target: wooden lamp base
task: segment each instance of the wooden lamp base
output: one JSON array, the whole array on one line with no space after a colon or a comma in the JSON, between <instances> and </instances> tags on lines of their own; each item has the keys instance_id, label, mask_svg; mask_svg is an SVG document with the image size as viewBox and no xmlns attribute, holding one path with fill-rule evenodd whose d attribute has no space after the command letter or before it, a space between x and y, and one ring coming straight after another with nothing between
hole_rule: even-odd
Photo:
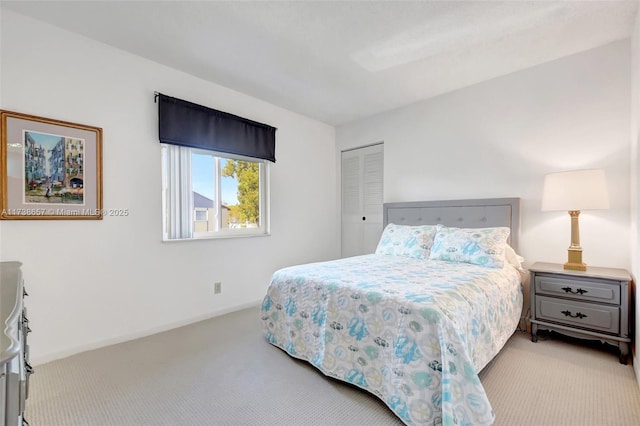
<instances>
[{"instance_id":1,"label":"wooden lamp base","mask_svg":"<svg viewBox=\"0 0 640 426\"><path fill-rule=\"evenodd\" d=\"M582 249L580 245L579 228L579 217L580 211L573 210L568 212L571 218L571 245L568 249L568 261L564 265L564 269L586 271L587 265L582 262Z\"/></svg>"},{"instance_id":2,"label":"wooden lamp base","mask_svg":"<svg viewBox=\"0 0 640 426\"><path fill-rule=\"evenodd\" d=\"M586 271L587 265L582 262L582 248L568 248L568 261L564 265L564 269L575 270Z\"/></svg>"}]
</instances>

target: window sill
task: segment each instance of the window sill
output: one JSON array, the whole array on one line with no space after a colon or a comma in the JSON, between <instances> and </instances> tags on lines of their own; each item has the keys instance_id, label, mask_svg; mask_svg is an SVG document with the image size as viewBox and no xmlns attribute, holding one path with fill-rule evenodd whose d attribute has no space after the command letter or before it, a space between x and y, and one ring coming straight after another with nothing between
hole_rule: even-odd
<instances>
[{"instance_id":1,"label":"window sill","mask_svg":"<svg viewBox=\"0 0 640 426\"><path fill-rule=\"evenodd\" d=\"M243 238L260 237L266 237L272 234L268 232L267 233L251 234L229 235L217 235L205 236L189 238L167 239L163 238L162 241L164 243L180 242L193 241L205 241L210 240L231 239Z\"/></svg>"}]
</instances>

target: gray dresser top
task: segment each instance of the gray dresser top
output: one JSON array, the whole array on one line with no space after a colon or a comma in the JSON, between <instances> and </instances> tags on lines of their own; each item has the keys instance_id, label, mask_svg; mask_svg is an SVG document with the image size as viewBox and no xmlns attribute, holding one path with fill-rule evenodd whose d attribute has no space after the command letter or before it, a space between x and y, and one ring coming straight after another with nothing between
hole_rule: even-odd
<instances>
[{"instance_id":1,"label":"gray dresser top","mask_svg":"<svg viewBox=\"0 0 640 426\"><path fill-rule=\"evenodd\" d=\"M4 364L10 360L20 352L20 343L18 339L21 311L23 293L22 278L20 267L21 262L0 262L0 364Z\"/></svg>"},{"instance_id":2,"label":"gray dresser top","mask_svg":"<svg viewBox=\"0 0 640 426\"><path fill-rule=\"evenodd\" d=\"M551 273L575 276L576 277L599 278L610 279L622 281L630 281L631 277L628 271L621 269L587 266L587 271L571 270L564 269L564 265L553 263L538 262L527 268L531 271L541 273Z\"/></svg>"}]
</instances>

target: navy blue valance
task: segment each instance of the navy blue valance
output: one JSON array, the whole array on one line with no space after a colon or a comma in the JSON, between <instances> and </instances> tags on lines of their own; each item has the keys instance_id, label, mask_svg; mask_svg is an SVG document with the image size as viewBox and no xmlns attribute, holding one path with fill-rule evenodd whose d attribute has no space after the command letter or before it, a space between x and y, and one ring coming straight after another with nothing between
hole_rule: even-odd
<instances>
[{"instance_id":1,"label":"navy blue valance","mask_svg":"<svg viewBox=\"0 0 640 426\"><path fill-rule=\"evenodd\" d=\"M231 114L161 94L157 94L158 99L159 123L159 140L163 143L198 148L268 160L275 163L275 136L276 128Z\"/></svg>"}]
</instances>

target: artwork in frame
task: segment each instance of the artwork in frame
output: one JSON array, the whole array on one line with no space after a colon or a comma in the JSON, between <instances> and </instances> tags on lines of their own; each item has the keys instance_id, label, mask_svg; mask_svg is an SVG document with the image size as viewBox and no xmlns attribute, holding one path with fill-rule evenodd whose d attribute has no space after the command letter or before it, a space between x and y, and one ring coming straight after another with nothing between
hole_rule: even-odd
<instances>
[{"instance_id":1,"label":"artwork in frame","mask_svg":"<svg viewBox=\"0 0 640 426\"><path fill-rule=\"evenodd\" d=\"M0 219L102 219L102 128L29 115L10 111L0 110L0 188L2 192L0 198Z\"/></svg>"}]
</instances>

